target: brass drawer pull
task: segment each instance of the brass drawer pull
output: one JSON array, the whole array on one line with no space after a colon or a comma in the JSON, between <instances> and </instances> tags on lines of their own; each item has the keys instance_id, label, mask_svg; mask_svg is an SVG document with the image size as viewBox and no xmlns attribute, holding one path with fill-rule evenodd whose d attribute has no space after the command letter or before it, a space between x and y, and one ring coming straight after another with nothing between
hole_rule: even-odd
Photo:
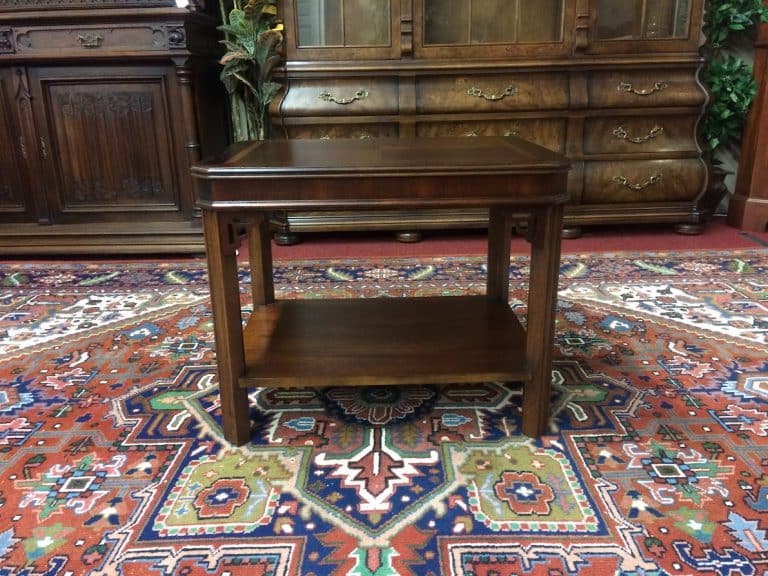
<instances>
[{"instance_id":1,"label":"brass drawer pull","mask_svg":"<svg viewBox=\"0 0 768 576\"><path fill-rule=\"evenodd\" d=\"M614 182L632 190L639 191L656 184L662 180L662 173L658 173L650 176L646 181L639 183L632 183L624 176L616 176L611 180Z\"/></svg>"},{"instance_id":2,"label":"brass drawer pull","mask_svg":"<svg viewBox=\"0 0 768 576\"><path fill-rule=\"evenodd\" d=\"M617 87L618 91L629 93L640 96L648 96L664 90L669 87L667 82L656 82L650 89L635 89L631 83L622 82Z\"/></svg>"},{"instance_id":3,"label":"brass drawer pull","mask_svg":"<svg viewBox=\"0 0 768 576\"><path fill-rule=\"evenodd\" d=\"M84 35L78 35L78 40L81 45L85 48L96 48L100 47L104 39L102 35L96 34L88 34Z\"/></svg>"},{"instance_id":4,"label":"brass drawer pull","mask_svg":"<svg viewBox=\"0 0 768 576\"><path fill-rule=\"evenodd\" d=\"M498 101L503 99L508 96L512 96L519 93L519 89L510 85L500 94L486 94L479 88L472 86L467 91L467 95L475 97L482 98L488 101Z\"/></svg>"},{"instance_id":5,"label":"brass drawer pull","mask_svg":"<svg viewBox=\"0 0 768 576\"><path fill-rule=\"evenodd\" d=\"M631 137L623 126L616 127L612 133L615 138L636 144L640 144L664 134L664 129L659 126L654 126L646 136L641 136Z\"/></svg>"},{"instance_id":6,"label":"brass drawer pull","mask_svg":"<svg viewBox=\"0 0 768 576\"><path fill-rule=\"evenodd\" d=\"M369 91L361 89L355 92L354 95L348 98L337 98L327 91L320 93L318 97L324 101L341 105L347 105L359 100L365 100L369 95Z\"/></svg>"},{"instance_id":7,"label":"brass drawer pull","mask_svg":"<svg viewBox=\"0 0 768 576\"><path fill-rule=\"evenodd\" d=\"M356 137L359 139L363 140L372 139L373 137L368 133L364 131L354 136L349 136L352 137ZM326 134L321 135L319 139L322 140L332 140L333 138L331 135L326 133Z\"/></svg>"}]
</instances>

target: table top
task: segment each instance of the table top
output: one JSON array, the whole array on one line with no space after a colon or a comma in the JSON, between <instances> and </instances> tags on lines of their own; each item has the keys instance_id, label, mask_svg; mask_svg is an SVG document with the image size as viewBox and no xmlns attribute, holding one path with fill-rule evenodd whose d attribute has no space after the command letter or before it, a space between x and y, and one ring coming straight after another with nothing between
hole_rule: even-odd
<instances>
[{"instance_id":1,"label":"table top","mask_svg":"<svg viewBox=\"0 0 768 576\"><path fill-rule=\"evenodd\" d=\"M566 157L516 137L395 138L309 140L305 139L254 141L232 145L221 154L192 166L191 175L199 181L199 205L204 208L247 207L269 209L341 209L493 206L507 204L558 204L567 201L565 181L571 163Z\"/></svg>"},{"instance_id":2,"label":"table top","mask_svg":"<svg viewBox=\"0 0 768 576\"><path fill-rule=\"evenodd\" d=\"M370 172L399 174L415 172L419 174L432 173L448 174L474 172L554 172L567 170L570 162L563 156L519 138L508 137L394 138L310 140L306 139L254 141L232 145L221 155L192 167L193 175L204 178L232 176L264 177L353 173Z\"/></svg>"}]
</instances>

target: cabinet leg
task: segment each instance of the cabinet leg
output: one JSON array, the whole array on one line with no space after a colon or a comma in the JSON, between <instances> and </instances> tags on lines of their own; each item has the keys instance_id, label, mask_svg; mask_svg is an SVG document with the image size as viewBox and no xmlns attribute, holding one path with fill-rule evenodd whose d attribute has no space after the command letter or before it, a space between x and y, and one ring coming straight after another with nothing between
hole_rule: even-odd
<instances>
[{"instance_id":1,"label":"cabinet leg","mask_svg":"<svg viewBox=\"0 0 768 576\"><path fill-rule=\"evenodd\" d=\"M421 241L423 237L421 232L415 231L411 231L407 232L398 232L396 235L397 241L404 243L416 243Z\"/></svg>"},{"instance_id":2,"label":"cabinet leg","mask_svg":"<svg viewBox=\"0 0 768 576\"><path fill-rule=\"evenodd\" d=\"M285 231L281 231L274 234L273 238L276 244L282 246L287 246L294 245L300 243L300 236L296 233Z\"/></svg>"},{"instance_id":3,"label":"cabinet leg","mask_svg":"<svg viewBox=\"0 0 768 576\"><path fill-rule=\"evenodd\" d=\"M583 233L582 227L576 226L567 226L562 228L561 237L564 239L577 239L582 237Z\"/></svg>"},{"instance_id":4,"label":"cabinet leg","mask_svg":"<svg viewBox=\"0 0 768 576\"><path fill-rule=\"evenodd\" d=\"M552 353L554 345L554 330L560 259L560 241L563 206L557 205L534 214L531 218L531 265L529 286L526 349L527 362L532 372L532 379L525 384L523 398L522 429L524 434L531 437L539 437L545 430L550 417L551 405L550 400Z\"/></svg>"},{"instance_id":5,"label":"cabinet leg","mask_svg":"<svg viewBox=\"0 0 768 576\"><path fill-rule=\"evenodd\" d=\"M698 235L702 233L704 229L703 224L679 223L674 226L675 232L682 235Z\"/></svg>"},{"instance_id":6,"label":"cabinet leg","mask_svg":"<svg viewBox=\"0 0 768 576\"><path fill-rule=\"evenodd\" d=\"M210 294L213 314L223 433L226 440L236 445L241 445L250 441L249 403L247 390L239 386L239 377L243 374L245 365L240 298L236 251L238 235L234 224L229 215L203 210L203 221L207 254Z\"/></svg>"}]
</instances>

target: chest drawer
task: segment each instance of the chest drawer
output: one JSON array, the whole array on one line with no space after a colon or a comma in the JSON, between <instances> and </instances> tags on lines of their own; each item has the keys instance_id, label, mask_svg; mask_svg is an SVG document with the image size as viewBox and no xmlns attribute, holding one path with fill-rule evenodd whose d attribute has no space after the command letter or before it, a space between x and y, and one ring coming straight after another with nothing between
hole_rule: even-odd
<instances>
[{"instance_id":1,"label":"chest drawer","mask_svg":"<svg viewBox=\"0 0 768 576\"><path fill-rule=\"evenodd\" d=\"M664 69L654 70L635 70L591 73L588 82L588 94L590 107L619 107L698 106L704 104L706 98L704 90L697 83L694 70Z\"/></svg>"},{"instance_id":2,"label":"chest drawer","mask_svg":"<svg viewBox=\"0 0 768 576\"><path fill-rule=\"evenodd\" d=\"M419 122L416 127L416 136L421 137L447 137L463 136L467 137L490 136L501 136L514 135L559 153L565 153L566 118L555 118L537 119L527 118L516 120L439 122Z\"/></svg>"},{"instance_id":3,"label":"chest drawer","mask_svg":"<svg viewBox=\"0 0 768 576\"><path fill-rule=\"evenodd\" d=\"M568 82L566 74L550 73L531 73L525 74L458 76L440 76L424 77L417 80L416 108L419 113L531 110L540 109L559 109L566 108L568 104Z\"/></svg>"},{"instance_id":4,"label":"chest drawer","mask_svg":"<svg viewBox=\"0 0 768 576\"><path fill-rule=\"evenodd\" d=\"M666 153L673 152L697 152L696 133L696 125L698 117L689 115L675 116L652 114L644 116L593 117L585 119L584 140L584 154Z\"/></svg>"},{"instance_id":5,"label":"chest drawer","mask_svg":"<svg viewBox=\"0 0 768 576\"><path fill-rule=\"evenodd\" d=\"M373 124L363 123L351 123L349 124L305 124L289 125L284 128L288 138L293 139L337 139L342 138L363 139L398 136L398 124L377 123Z\"/></svg>"},{"instance_id":6,"label":"chest drawer","mask_svg":"<svg viewBox=\"0 0 768 576\"><path fill-rule=\"evenodd\" d=\"M585 168L585 185L582 202L589 203L618 203L694 201L702 191L706 181L706 168L700 159L685 159L683 160L668 160L587 162Z\"/></svg>"},{"instance_id":7,"label":"chest drawer","mask_svg":"<svg viewBox=\"0 0 768 576\"><path fill-rule=\"evenodd\" d=\"M398 84L395 78L356 78L354 79L303 79L299 81L292 81L281 105L281 113L287 116L343 116L382 114L398 114Z\"/></svg>"},{"instance_id":8,"label":"chest drawer","mask_svg":"<svg viewBox=\"0 0 768 576\"><path fill-rule=\"evenodd\" d=\"M186 38L183 23L175 24L157 25L137 23L133 24L86 26L59 26L24 28L15 28L13 34L16 53L21 54L45 56L49 54L55 56L73 53L79 55L90 52L94 54L108 52L162 51L174 48L185 48Z\"/></svg>"}]
</instances>

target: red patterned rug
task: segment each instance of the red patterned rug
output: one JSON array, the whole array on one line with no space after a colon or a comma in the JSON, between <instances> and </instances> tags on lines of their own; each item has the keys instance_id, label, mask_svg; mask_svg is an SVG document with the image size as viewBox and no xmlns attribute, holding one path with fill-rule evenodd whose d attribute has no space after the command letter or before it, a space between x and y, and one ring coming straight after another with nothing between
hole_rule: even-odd
<instances>
[{"instance_id":1,"label":"red patterned rug","mask_svg":"<svg viewBox=\"0 0 768 576\"><path fill-rule=\"evenodd\" d=\"M768 250L725 252L567 256L562 260L551 419L547 435L534 442L519 434L520 387L492 381L459 386L307 390L252 390L254 436L250 445L236 449L222 442L205 267L200 263L3 264L0 276L0 576L71 575L464 575L763 575L768 568ZM283 298L348 297L482 293L485 261L475 257L419 259L281 262L275 272L278 295ZM527 260L515 257L510 266L512 304L523 316Z\"/></svg>"}]
</instances>

